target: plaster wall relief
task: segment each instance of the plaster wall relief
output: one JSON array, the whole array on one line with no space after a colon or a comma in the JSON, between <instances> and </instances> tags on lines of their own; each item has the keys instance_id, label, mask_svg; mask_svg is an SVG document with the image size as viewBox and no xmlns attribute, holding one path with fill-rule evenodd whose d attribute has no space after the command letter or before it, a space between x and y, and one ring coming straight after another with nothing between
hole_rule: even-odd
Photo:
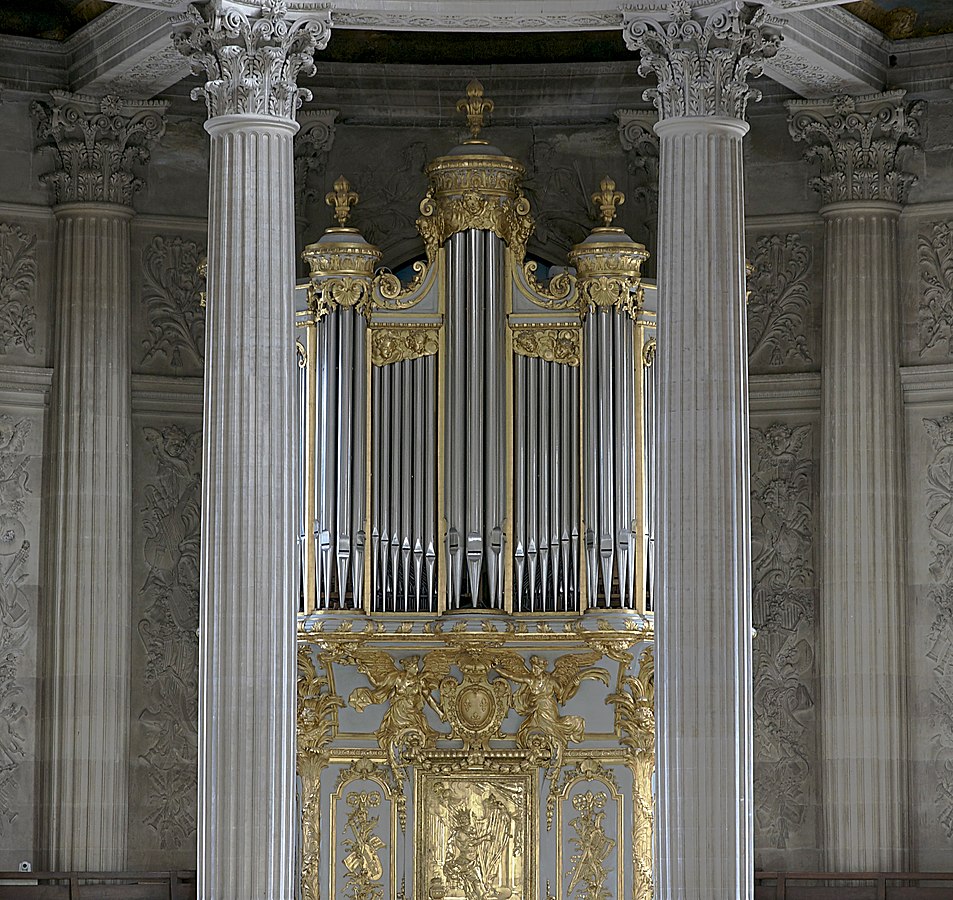
<instances>
[{"instance_id":1,"label":"plaster wall relief","mask_svg":"<svg viewBox=\"0 0 953 900\"><path fill-rule=\"evenodd\" d=\"M395 900L417 895L433 900L485 900L488 896L525 900L545 895L584 900L648 900L652 894L651 780L654 757L654 670L649 633L640 619L594 623L460 620L384 623L353 616L336 620L325 617L299 630L298 771L301 779L303 892L306 900L345 896L351 900Z\"/></svg>"},{"instance_id":2,"label":"plaster wall relief","mask_svg":"<svg viewBox=\"0 0 953 900\"><path fill-rule=\"evenodd\" d=\"M815 265L818 243L816 230L806 229L802 232L784 232L748 235L747 254L753 270L748 279L748 322L749 364L752 372L793 371L818 370L820 362L818 325L821 318L817 300L821 293L819 267Z\"/></svg>"},{"instance_id":3,"label":"plaster wall relief","mask_svg":"<svg viewBox=\"0 0 953 900\"><path fill-rule=\"evenodd\" d=\"M758 633L754 642L755 840L759 868L808 866L817 859L815 715L816 694L814 650L815 610L815 514L816 474L813 452L813 425L773 421L763 427L752 427L752 495L753 621Z\"/></svg>"},{"instance_id":4,"label":"plaster wall relief","mask_svg":"<svg viewBox=\"0 0 953 900\"><path fill-rule=\"evenodd\" d=\"M145 425L140 419L135 434L134 546L139 547L134 564L134 617L136 632L132 657L133 670L130 799L130 859L143 866L194 865L196 816L198 664L197 642L200 498L201 431L194 422L156 422Z\"/></svg>"},{"instance_id":5,"label":"plaster wall relief","mask_svg":"<svg viewBox=\"0 0 953 900\"><path fill-rule=\"evenodd\" d=\"M907 323L904 359L912 364L953 362L953 215L947 219L917 221L902 228L902 246L909 252L904 253L910 273L902 271L907 307L904 317ZM915 310L910 308L911 302L915 302ZM910 246L915 241L915 250Z\"/></svg>"},{"instance_id":6,"label":"plaster wall relief","mask_svg":"<svg viewBox=\"0 0 953 900\"><path fill-rule=\"evenodd\" d=\"M25 353L33 355L36 349L36 311L34 302L37 274L36 234L24 230L15 224L0 221L0 356L5 357L10 350L20 346Z\"/></svg>"},{"instance_id":7,"label":"plaster wall relief","mask_svg":"<svg viewBox=\"0 0 953 900\"><path fill-rule=\"evenodd\" d=\"M36 658L38 555L36 550L39 532L42 420L22 410L9 409L0 414L0 868L14 869L22 859L33 859L34 835L34 770L37 691Z\"/></svg>"},{"instance_id":8,"label":"plaster wall relief","mask_svg":"<svg viewBox=\"0 0 953 900\"><path fill-rule=\"evenodd\" d=\"M134 292L140 299L133 316L133 363L137 371L150 373L193 376L203 374L205 341L205 310L200 301L206 280L199 272L200 263L205 255L205 241L188 235L143 233L136 236L134 249L141 252L141 265L134 274Z\"/></svg>"}]
</instances>

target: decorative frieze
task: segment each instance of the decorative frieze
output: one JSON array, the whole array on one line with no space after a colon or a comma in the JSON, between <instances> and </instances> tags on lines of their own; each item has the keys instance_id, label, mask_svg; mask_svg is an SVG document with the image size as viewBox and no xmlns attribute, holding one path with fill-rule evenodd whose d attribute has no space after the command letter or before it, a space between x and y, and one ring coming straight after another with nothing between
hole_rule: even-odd
<instances>
[{"instance_id":1,"label":"decorative frieze","mask_svg":"<svg viewBox=\"0 0 953 900\"><path fill-rule=\"evenodd\" d=\"M755 813L757 845L785 849L809 819L815 774L812 726L815 702L813 637L814 631L814 477L810 425L790 426L776 421L764 429L752 429L752 476L753 626L758 630L754 658Z\"/></svg>"},{"instance_id":2,"label":"decorative frieze","mask_svg":"<svg viewBox=\"0 0 953 900\"><path fill-rule=\"evenodd\" d=\"M928 230L921 231L918 240L920 294L918 306L919 353L921 357L936 346L945 344L947 355L953 358L953 223L942 221L923 226Z\"/></svg>"},{"instance_id":3,"label":"decorative frieze","mask_svg":"<svg viewBox=\"0 0 953 900\"><path fill-rule=\"evenodd\" d=\"M226 0L205 7L207 20L194 5L174 20L177 28L172 38L177 49L191 61L193 73L208 78L205 86L192 89L192 99L205 98L209 118L240 114L265 116L293 120L302 102L311 99L311 91L297 87L298 74L314 74L313 53L328 46L331 25L329 8L318 9L289 19L285 0L264 0L260 16L252 17Z\"/></svg>"},{"instance_id":4,"label":"decorative frieze","mask_svg":"<svg viewBox=\"0 0 953 900\"><path fill-rule=\"evenodd\" d=\"M25 351L31 354L35 352L35 333L36 313L33 301L33 294L37 277L36 234L27 233L15 224L0 223L0 354L6 354L12 347L22 346Z\"/></svg>"},{"instance_id":5,"label":"decorative frieze","mask_svg":"<svg viewBox=\"0 0 953 900\"><path fill-rule=\"evenodd\" d=\"M142 341L144 350L140 363L147 364L163 356L174 370L201 369L204 358L205 330L205 312L199 300L205 282L198 269L206 251L199 243L179 237L166 237L157 234L143 250L143 284L142 301L145 305L149 321L149 335Z\"/></svg>"},{"instance_id":6,"label":"decorative frieze","mask_svg":"<svg viewBox=\"0 0 953 900\"><path fill-rule=\"evenodd\" d=\"M826 204L850 201L880 201L902 204L917 177L901 168L904 157L919 147L925 103L921 100L904 105L905 90L896 90L883 93L860 96L841 95L830 100L801 100L788 102L790 133L793 139L806 144L804 155L808 162L820 164L821 174L811 180L811 186L820 193Z\"/></svg>"},{"instance_id":7,"label":"decorative frieze","mask_svg":"<svg viewBox=\"0 0 953 900\"><path fill-rule=\"evenodd\" d=\"M753 271L748 278L748 315L749 357L754 359L763 353L767 354L769 366L781 366L796 359L812 363L813 357L805 334L810 306L808 279L812 260L811 251L800 239L800 235L790 233L764 236L757 240L751 258Z\"/></svg>"},{"instance_id":8,"label":"decorative frieze","mask_svg":"<svg viewBox=\"0 0 953 900\"><path fill-rule=\"evenodd\" d=\"M184 431L175 424L160 428L144 427L142 434L149 447L154 474L144 488L145 502L140 511L144 541L141 549L148 571L139 591L145 607L136 629L145 653L144 685L146 705L139 713L137 728L143 730L147 749L140 756L146 767L146 789L142 798L144 823L156 832L160 849L185 849L194 838L196 823L195 797L196 791L198 676L198 585L200 510L199 505L201 431Z\"/></svg>"},{"instance_id":9,"label":"decorative frieze","mask_svg":"<svg viewBox=\"0 0 953 900\"><path fill-rule=\"evenodd\" d=\"M169 104L164 101L129 101L113 95L97 98L53 90L51 104L34 101L30 108L35 122L39 148L51 149L56 162L54 170L40 179L52 188L55 203L100 202L131 206L134 194L143 184L134 173L134 166L146 164L151 148L165 132L164 114Z\"/></svg>"},{"instance_id":10,"label":"decorative frieze","mask_svg":"<svg viewBox=\"0 0 953 900\"><path fill-rule=\"evenodd\" d=\"M754 9L741 4L729 4L714 11L702 21L693 18L691 6L684 0L675 0L671 6L671 21L663 22L630 8L623 8L623 34L627 48L641 52L640 74L644 76L654 73L658 80L658 87L648 89L643 96L654 103L661 119L681 117L716 116L744 119L748 100L760 100L761 92L748 86L747 79L761 74L763 61L777 54L780 38L776 24L767 17L763 8Z\"/></svg>"},{"instance_id":11,"label":"decorative frieze","mask_svg":"<svg viewBox=\"0 0 953 900\"><path fill-rule=\"evenodd\" d=\"M33 601L25 594L24 585L27 575L24 570L29 560L31 547L23 520L25 498L31 491L27 469L29 458L25 451L25 441L31 430L31 422L27 419L16 420L9 415L0 415L0 707L3 723L0 733L0 839L6 837L14 821L21 812L21 766L27 754L31 714L23 701L24 685L20 671L32 615Z\"/></svg>"}]
</instances>

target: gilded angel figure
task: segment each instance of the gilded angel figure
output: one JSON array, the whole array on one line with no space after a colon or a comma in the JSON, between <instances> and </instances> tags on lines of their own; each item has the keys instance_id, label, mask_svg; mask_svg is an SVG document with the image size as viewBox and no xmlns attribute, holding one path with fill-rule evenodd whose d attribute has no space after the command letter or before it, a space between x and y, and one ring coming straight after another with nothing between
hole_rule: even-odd
<instances>
[{"instance_id":1,"label":"gilded angel figure","mask_svg":"<svg viewBox=\"0 0 953 900\"><path fill-rule=\"evenodd\" d=\"M601 658L601 652L593 650L561 656L549 672L547 659L535 655L530 657L528 668L517 654L507 655L498 661L497 668L507 678L520 685L514 697L514 709L524 717L516 736L518 745L525 748L537 746L539 736L555 750L557 764L568 741L579 742L584 739L585 723L581 717L560 714L559 706L569 701L578 691L583 681L587 679L597 680L608 686L609 676L605 669L591 665Z\"/></svg>"}]
</instances>

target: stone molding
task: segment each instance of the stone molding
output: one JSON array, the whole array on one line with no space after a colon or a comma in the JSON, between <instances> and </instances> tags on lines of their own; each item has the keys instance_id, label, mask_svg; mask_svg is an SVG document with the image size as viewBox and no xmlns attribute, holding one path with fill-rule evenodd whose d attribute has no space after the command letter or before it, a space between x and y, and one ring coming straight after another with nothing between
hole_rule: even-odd
<instances>
[{"instance_id":1,"label":"stone molding","mask_svg":"<svg viewBox=\"0 0 953 900\"><path fill-rule=\"evenodd\" d=\"M297 87L298 74L311 75L315 70L313 52L326 48L330 35L330 11L327 7L289 18L285 0L266 0L258 17L250 15L226 0L219 0L208 7L208 20L193 6L172 20L178 28L172 38L178 51L190 60L194 74L207 76L206 86L192 89L192 99L205 98L210 119L221 116L250 114L293 120L302 102L311 99L311 91Z\"/></svg>"},{"instance_id":2,"label":"stone molding","mask_svg":"<svg viewBox=\"0 0 953 900\"><path fill-rule=\"evenodd\" d=\"M856 97L844 95L821 101L792 101L788 103L790 134L794 140L805 143L804 157L810 163L818 162L822 173L810 181L811 187L820 193L825 204L864 201L903 203L910 189L916 182L916 176L901 169L903 157L910 151L919 149L925 103L919 100L904 106L905 90L893 91Z\"/></svg>"},{"instance_id":3,"label":"stone molding","mask_svg":"<svg viewBox=\"0 0 953 900\"><path fill-rule=\"evenodd\" d=\"M777 24L762 9L754 10L734 1L715 10L702 21L693 18L692 10L685 0L674 0L671 6L671 21L663 22L645 16L630 8L623 9L623 34L627 47L641 52L639 72L643 77L655 73L659 87L647 89L643 97L653 102L662 120L683 117L716 116L744 119L748 101L761 99L761 92L748 86L747 79L761 74L763 61L777 54L780 38Z\"/></svg>"},{"instance_id":4,"label":"stone molding","mask_svg":"<svg viewBox=\"0 0 953 900\"><path fill-rule=\"evenodd\" d=\"M56 164L55 170L41 177L42 182L52 187L55 204L83 202L108 203L131 206L134 194L143 184L134 173L133 166L148 163L151 148L165 132L166 101L129 101L113 95L97 98L60 91L52 91L52 104L34 101L31 110L35 123L39 149L52 149Z\"/></svg>"}]
</instances>

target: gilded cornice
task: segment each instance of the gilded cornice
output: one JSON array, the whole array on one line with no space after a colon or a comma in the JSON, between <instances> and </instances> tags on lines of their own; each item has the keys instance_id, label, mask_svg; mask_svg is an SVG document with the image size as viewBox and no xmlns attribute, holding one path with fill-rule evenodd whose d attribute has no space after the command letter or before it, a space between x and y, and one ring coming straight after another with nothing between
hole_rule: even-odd
<instances>
[{"instance_id":1,"label":"gilded cornice","mask_svg":"<svg viewBox=\"0 0 953 900\"><path fill-rule=\"evenodd\" d=\"M763 7L756 10L734 1L716 10L702 21L693 18L691 6L684 0L675 0L671 6L671 20L666 22L645 15L642 10L631 7L623 8L623 33L627 48L641 52L640 75L655 74L659 87L647 90L643 96L654 103L661 119L685 117L714 116L744 119L748 101L761 99L760 91L748 86L747 79L761 74L763 62L777 54L780 38L775 22L768 19Z\"/></svg>"},{"instance_id":2,"label":"gilded cornice","mask_svg":"<svg viewBox=\"0 0 953 900\"><path fill-rule=\"evenodd\" d=\"M804 159L820 165L820 175L811 180L810 185L821 194L825 204L855 201L879 201L903 203L917 176L902 170L903 156L920 149L925 102L919 101L904 105L905 90L894 91L857 97L845 95L822 101L793 101L788 103L790 133L794 141L805 142Z\"/></svg>"},{"instance_id":3,"label":"gilded cornice","mask_svg":"<svg viewBox=\"0 0 953 900\"><path fill-rule=\"evenodd\" d=\"M298 74L314 74L313 52L326 48L330 35L330 11L327 7L289 16L285 0L265 0L259 16L251 15L225 0L218 0L204 8L207 18L194 6L172 20L176 28L172 38L176 49L191 62L193 73L207 77L206 86L193 89L191 99L205 98L209 119L227 115L249 114L293 120L303 100L311 100L311 91L297 87Z\"/></svg>"},{"instance_id":4,"label":"gilded cornice","mask_svg":"<svg viewBox=\"0 0 953 900\"><path fill-rule=\"evenodd\" d=\"M40 179L52 188L55 203L98 202L131 206L134 195L143 182L133 174L133 166L148 163L151 148L164 133L167 103L163 101L129 101L112 95L96 98L54 90L51 104L34 101L31 110L35 123L39 148L51 149L56 159L56 168Z\"/></svg>"}]
</instances>

